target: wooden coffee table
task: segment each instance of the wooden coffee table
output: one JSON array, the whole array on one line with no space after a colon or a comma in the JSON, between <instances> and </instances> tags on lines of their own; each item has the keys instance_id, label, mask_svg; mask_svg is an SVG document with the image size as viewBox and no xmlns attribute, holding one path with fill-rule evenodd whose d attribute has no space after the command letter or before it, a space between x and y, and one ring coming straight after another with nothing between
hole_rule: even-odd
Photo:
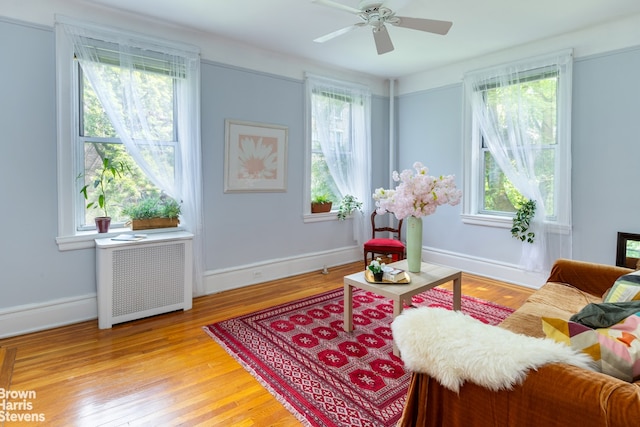
<instances>
[{"instance_id":1,"label":"wooden coffee table","mask_svg":"<svg viewBox=\"0 0 640 427\"><path fill-rule=\"evenodd\" d=\"M355 287L370 291L393 300L394 308L393 319L402 312L404 301L411 305L411 297L427 290L453 280L453 310L461 310L461 271L451 268L430 264L422 262L420 273L408 273L411 279L409 284L387 284L371 283L365 280L365 272L361 271L344 277L344 330L350 333L353 329L353 288ZM406 259L388 265L394 268L402 269L408 272ZM398 349L394 341L393 351L394 355L399 356Z\"/></svg>"}]
</instances>

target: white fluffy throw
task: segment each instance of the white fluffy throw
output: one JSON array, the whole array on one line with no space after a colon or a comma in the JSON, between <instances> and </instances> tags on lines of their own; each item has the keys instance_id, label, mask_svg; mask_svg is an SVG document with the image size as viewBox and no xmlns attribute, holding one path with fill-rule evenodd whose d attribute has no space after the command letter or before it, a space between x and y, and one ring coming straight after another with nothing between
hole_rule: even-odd
<instances>
[{"instance_id":1,"label":"white fluffy throw","mask_svg":"<svg viewBox=\"0 0 640 427\"><path fill-rule=\"evenodd\" d=\"M399 349L406 368L411 371L425 373L436 379L445 387L456 392L465 381L470 381L491 390L510 389L524 380L528 371L549 363L565 363L592 370L593 360L587 355L550 339L536 338L514 333L496 326L487 325L465 314L440 308L429 308L423 307L405 310L391 325L394 339Z\"/></svg>"}]
</instances>

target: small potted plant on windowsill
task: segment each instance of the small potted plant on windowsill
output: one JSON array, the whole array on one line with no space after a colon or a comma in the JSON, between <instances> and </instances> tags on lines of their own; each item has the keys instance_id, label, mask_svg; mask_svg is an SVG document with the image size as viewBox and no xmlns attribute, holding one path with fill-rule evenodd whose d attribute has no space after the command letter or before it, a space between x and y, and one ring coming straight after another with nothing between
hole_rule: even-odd
<instances>
[{"instance_id":1,"label":"small potted plant on windowsill","mask_svg":"<svg viewBox=\"0 0 640 427\"><path fill-rule=\"evenodd\" d=\"M332 207L332 202L329 197L329 196L325 194L320 194L322 195L317 195L312 199L311 204L311 213L323 213L330 212Z\"/></svg>"},{"instance_id":2,"label":"small potted plant on windowsill","mask_svg":"<svg viewBox=\"0 0 640 427\"><path fill-rule=\"evenodd\" d=\"M143 197L135 203L125 207L122 212L131 218L131 226L132 230L178 227L179 221L179 216L181 212L181 205L174 199L165 195L158 196L147 196Z\"/></svg>"},{"instance_id":3,"label":"small potted plant on windowsill","mask_svg":"<svg viewBox=\"0 0 640 427\"><path fill-rule=\"evenodd\" d=\"M116 162L109 158L105 157L102 161L101 168L96 171L98 175L89 183L84 185L79 192L83 194L85 201L89 201L89 189L93 189L97 194L97 200L88 202L85 207L88 209L101 209L103 212L103 216L99 216L95 218L96 228L99 233L107 233L109 229L111 218L108 212L108 194L107 190L109 186L114 185L117 180L123 177L130 172L129 166L122 162ZM77 179L85 178L85 174L80 174Z\"/></svg>"}]
</instances>

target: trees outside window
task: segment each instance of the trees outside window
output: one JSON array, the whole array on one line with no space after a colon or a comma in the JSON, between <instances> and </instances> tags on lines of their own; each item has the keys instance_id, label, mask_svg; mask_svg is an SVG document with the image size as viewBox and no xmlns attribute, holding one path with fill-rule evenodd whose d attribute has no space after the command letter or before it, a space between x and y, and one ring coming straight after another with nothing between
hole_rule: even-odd
<instances>
[{"instance_id":1,"label":"trees outside window","mask_svg":"<svg viewBox=\"0 0 640 427\"><path fill-rule=\"evenodd\" d=\"M77 99L78 126L77 137L78 151L84 154L80 168L80 173L85 178L77 183L80 188L87 184L92 187L91 183L106 157L118 164L124 164L128 173L119 178L114 186L109 186L106 191L110 202L110 215L112 219L112 227L123 226L129 218L122 214L123 208L144 196L158 196L162 191L153 184L128 153L107 115L93 88L82 72L82 67L78 64L77 82L80 95ZM169 153L175 150L174 98L173 79L159 74L139 72L139 78L146 100L150 103L153 114L149 121L153 123L157 134L170 150ZM77 222L79 231L94 228L94 217L102 215L99 210L85 207L90 202L95 202L96 192L88 191L89 199L85 201L83 197L78 198L77 212L79 212ZM113 79L118 79L119 67L109 65L107 75ZM168 153L167 159L172 169L175 156Z\"/></svg>"},{"instance_id":2,"label":"trees outside window","mask_svg":"<svg viewBox=\"0 0 640 427\"><path fill-rule=\"evenodd\" d=\"M529 271L547 271L553 261L558 258L571 258L571 184L570 177L572 55L570 50L468 73L464 80L469 121L465 154L466 187L463 220L468 223L510 228L516 211L529 205L528 201L535 203L535 214L531 221L530 231L536 235L535 241L526 240L520 263Z\"/></svg>"},{"instance_id":3,"label":"trees outside window","mask_svg":"<svg viewBox=\"0 0 640 427\"><path fill-rule=\"evenodd\" d=\"M499 118L501 131L505 133L511 132L505 112L507 108L518 108L513 105L503 105L504 99L519 100L523 97L530 119L520 131L528 134L528 143L533 149L534 168L540 191L544 198L545 214L547 218L552 219L556 216L555 199L556 195L554 179L557 163L557 96L558 72L547 73L537 70L530 75L506 87L487 87L484 91L484 98L487 107L495 112L495 117ZM479 212L494 215L513 215L527 199L513 184L503 172L489 148L484 136L480 135L480 155L483 184L481 188L482 196L478 199L480 203ZM505 98L501 92L513 92ZM518 156L514 153L508 157Z\"/></svg>"},{"instance_id":4,"label":"trees outside window","mask_svg":"<svg viewBox=\"0 0 640 427\"><path fill-rule=\"evenodd\" d=\"M311 200L319 196L326 196L333 204L335 210L340 202L342 195L333 177L321 144L321 138L330 138L333 142L332 149L334 153L333 158L336 162L333 168L342 168L352 162L353 151L352 146L354 142L350 137L351 133L350 129L352 112L351 100L347 98L335 97L325 92L313 92L312 97L312 108L314 112L312 116L312 145L311 168ZM321 123L326 117L331 117L327 122ZM348 174L349 170L344 172Z\"/></svg>"},{"instance_id":5,"label":"trees outside window","mask_svg":"<svg viewBox=\"0 0 640 427\"><path fill-rule=\"evenodd\" d=\"M307 117L308 159L305 214L310 212L310 201L317 196L325 196L333 202L333 210L337 210L343 197L350 195L363 203L362 210L369 213L371 206L371 92L366 86L312 75L307 75L305 82ZM364 242L366 236L370 235L368 223L364 221L364 216L359 216L354 222L354 237L357 242Z\"/></svg>"}]
</instances>

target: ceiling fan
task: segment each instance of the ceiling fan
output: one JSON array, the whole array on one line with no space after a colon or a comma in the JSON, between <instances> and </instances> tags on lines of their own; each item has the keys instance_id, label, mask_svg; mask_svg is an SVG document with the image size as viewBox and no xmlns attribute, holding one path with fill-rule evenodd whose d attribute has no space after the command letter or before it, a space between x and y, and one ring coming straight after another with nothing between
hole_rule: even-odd
<instances>
[{"instance_id":1,"label":"ceiling fan","mask_svg":"<svg viewBox=\"0 0 640 427\"><path fill-rule=\"evenodd\" d=\"M379 55L395 50L385 25L386 24L443 35L447 34L453 22L418 18L396 16L394 11L384 6L380 0L364 0L360 1L358 9L330 0L312 0L313 2L349 12L358 16L362 21L348 27L343 28L323 36L315 39L314 42L322 43L361 27L371 26L377 51Z\"/></svg>"}]
</instances>

